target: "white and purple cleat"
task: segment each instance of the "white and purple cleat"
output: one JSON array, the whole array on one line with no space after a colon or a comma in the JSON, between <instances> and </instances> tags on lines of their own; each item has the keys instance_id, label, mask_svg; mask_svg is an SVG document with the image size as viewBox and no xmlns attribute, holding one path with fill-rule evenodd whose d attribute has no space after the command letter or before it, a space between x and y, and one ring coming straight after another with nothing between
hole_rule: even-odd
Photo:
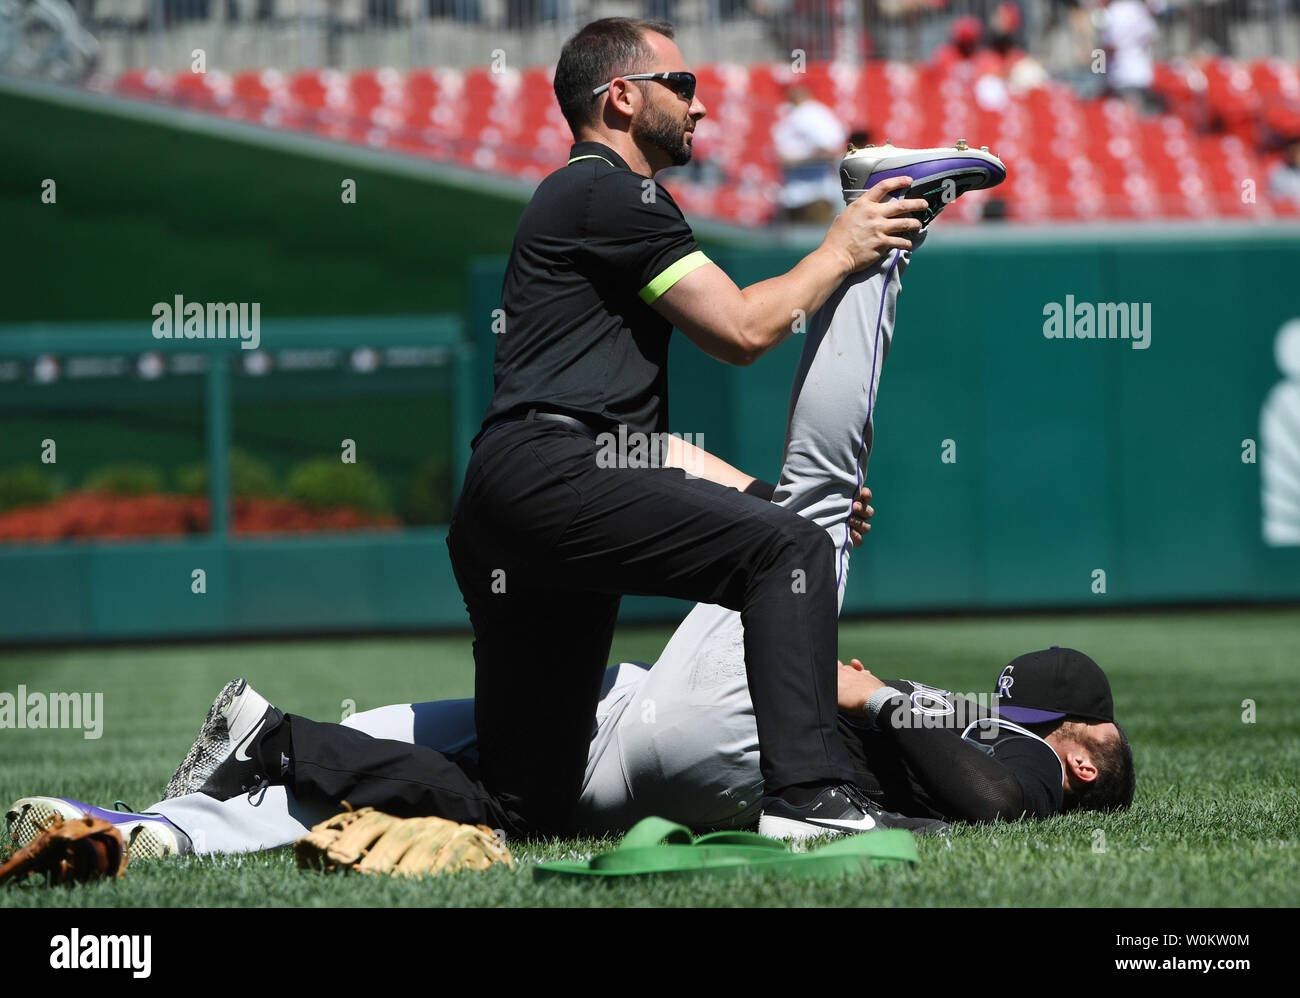
<instances>
[{"instance_id":1,"label":"white and purple cleat","mask_svg":"<svg viewBox=\"0 0 1300 998\"><path fill-rule=\"evenodd\" d=\"M11 841L16 849L24 847L36 838L55 814L68 821L88 816L102 819L116 826L122 835L131 862L187 854L192 851L189 838L165 817L117 810L109 810L67 798L33 796L18 799L7 809L6 816Z\"/></svg>"},{"instance_id":2,"label":"white and purple cleat","mask_svg":"<svg viewBox=\"0 0 1300 998\"><path fill-rule=\"evenodd\" d=\"M925 226L960 195L969 191L997 186L1007 178L1006 165L986 148L972 149L962 140L952 147L921 149L899 148L888 143L860 148L850 147L839 168L845 203L851 203L867 190L886 179L903 176L912 178L912 186L892 197L924 198L930 206L927 212L913 213Z\"/></svg>"}]
</instances>

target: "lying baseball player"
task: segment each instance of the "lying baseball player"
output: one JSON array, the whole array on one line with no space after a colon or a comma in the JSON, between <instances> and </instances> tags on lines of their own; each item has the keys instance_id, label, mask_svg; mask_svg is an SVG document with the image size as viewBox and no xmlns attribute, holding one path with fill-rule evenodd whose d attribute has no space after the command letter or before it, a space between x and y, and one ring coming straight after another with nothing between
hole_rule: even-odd
<instances>
[{"instance_id":1,"label":"lying baseball player","mask_svg":"<svg viewBox=\"0 0 1300 998\"><path fill-rule=\"evenodd\" d=\"M881 824L939 831L943 821L983 821L1040 818L1075 810L1117 811L1130 805L1135 787L1132 753L1123 731L1115 724L1108 680L1092 659L1072 649L1054 648L1019 656L1003 669L990 696L964 697L917 681L878 680L857 661L839 667L840 733L854 758L857 786L883 813ZM749 827L755 822L763 788L757 760L757 736L743 675L707 672L723 684L723 691L686 682L659 683L682 663L665 657L653 666L628 661L608 670L579 811L579 827L595 833L622 833L646 816L657 815L703 830ZM16 844L25 845L51 813L69 820L87 813L119 826L133 861L169 855L248 852L290 844L339 809L336 803L312 798L282 784L221 800L201 791L165 799L142 814L104 810L68 798L28 797L14 802L7 815ZM351 716L344 724L360 732L436 750L472 763L475 746L472 699L384 707ZM224 698L275 711L241 680L223 690ZM834 819L826 819L825 834L838 830ZM916 819L910 822L891 820L890 812Z\"/></svg>"},{"instance_id":2,"label":"lying baseball player","mask_svg":"<svg viewBox=\"0 0 1300 998\"><path fill-rule=\"evenodd\" d=\"M916 826L924 819L980 820L1041 816L1076 807L1122 808L1132 799L1132 753L1113 719L1106 677L1084 655L1052 651L1008 665L1000 689L1010 703L1039 712L1018 720L1009 714L962 729L908 724L910 716L957 716L959 701L919 684L882 684L863 669L840 667L841 732L858 760L857 787L843 787L815 823L763 811L760 831L780 837L802 837L898 824ZM510 830L510 816L495 805L474 778L472 701L394 706L355 715L339 726L284 714L238 680L221 692L198 740L150 815L118 815L139 851L242 852L287 843L346 801L399 814L429 813ZM702 829L751 825L762 807L757 731L746 682L740 615L717 606L698 605L679 627L652 669L624 662L607 676L576 824L592 831L619 831L652 813ZM783 468L773 499L822 525L838 550L837 581L842 602L852 539L851 525L873 438L874 401L894 325L896 299L912 252L898 251L875 267L853 276L813 318L793 386ZM997 182L990 165L968 152L961 162L889 147L851 152L842 165L850 197L890 169L909 172L919 184L956 177L956 191ZM391 750L384 765L357 774L349 768L349 744L366 738L382 738ZM75 806L28 797L10 812L19 831L42 811ZM1029 700L1016 699L1016 682L1032 690ZM937 164L933 178L921 177L927 162Z\"/></svg>"}]
</instances>

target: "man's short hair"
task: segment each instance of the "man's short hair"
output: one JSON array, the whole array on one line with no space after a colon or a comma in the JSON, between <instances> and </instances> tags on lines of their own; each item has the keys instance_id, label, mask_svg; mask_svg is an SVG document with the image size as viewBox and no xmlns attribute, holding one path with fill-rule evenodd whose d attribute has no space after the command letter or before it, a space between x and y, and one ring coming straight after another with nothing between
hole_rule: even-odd
<instances>
[{"instance_id":1,"label":"man's short hair","mask_svg":"<svg viewBox=\"0 0 1300 998\"><path fill-rule=\"evenodd\" d=\"M1072 810L1106 812L1125 810L1132 804L1136 781L1132 750L1124 730L1115 723L1118 736L1113 738L1102 738L1091 724L1086 735L1088 750L1097 769L1096 779L1073 790L1066 790L1063 811Z\"/></svg>"},{"instance_id":2,"label":"man's short hair","mask_svg":"<svg viewBox=\"0 0 1300 998\"><path fill-rule=\"evenodd\" d=\"M580 129L595 123L595 112L601 96L593 96L592 91L618 76L647 71L656 54L644 39L643 32L650 30L672 39L674 30L668 22L612 17L593 21L582 28L564 44L555 71L553 86L560 109L576 138Z\"/></svg>"},{"instance_id":3,"label":"man's short hair","mask_svg":"<svg viewBox=\"0 0 1300 998\"><path fill-rule=\"evenodd\" d=\"M1045 739L1062 729L1068 729L1062 733L1077 739L1086 747L1097 770L1096 779L1075 789L1065 788L1062 812L1067 813L1074 810L1104 812L1124 810L1130 806L1134 796L1136 779L1132 752L1126 732L1116 723L1117 737L1105 739L1099 734L1099 723L1080 717L1065 717L1057 720L1027 725L1028 729Z\"/></svg>"}]
</instances>

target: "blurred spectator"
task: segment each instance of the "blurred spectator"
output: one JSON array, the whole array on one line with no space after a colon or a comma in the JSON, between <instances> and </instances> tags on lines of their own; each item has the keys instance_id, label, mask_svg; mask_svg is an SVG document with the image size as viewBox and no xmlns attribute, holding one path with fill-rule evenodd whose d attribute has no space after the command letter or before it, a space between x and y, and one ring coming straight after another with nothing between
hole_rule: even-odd
<instances>
[{"instance_id":1,"label":"blurred spectator","mask_svg":"<svg viewBox=\"0 0 1300 998\"><path fill-rule=\"evenodd\" d=\"M1002 111L1009 105L1011 92L1019 92L1042 84L1048 78L1044 68L1017 45L1022 25L1020 7L1015 3L1007 0L992 11L986 44L981 44L986 36L984 25L973 16L958 17L950 26L948 42L936 49L932 57L932 64L949 72L962 72L967 80L974 78L973 91L977 104L986 111Z\"/></svg>"},{"instance_id":2,"label":"blurred spectator","mask_svg":"<svg viewBox=\"0 0 1300 998\"><path fill-rule=\"evenodd\" d=\"M451 19L462 22L477 23L481 21L481 10L479 0L427 0L429 17Z\"/></svg>"},{"instance_id":3,"label":"blurred spectator","mask_svg":"<svg viewBox=\"0 0 1300 998\"><path fill-rule=\"evenodd\" d=\"M756 4L756 12L767 17L768 28L781 52L802 51L808 61L818 61L833 58L835 54L832 25L835 17L835 0L770 0L762 4Z\"/></svg>"},{"instance_id":4,"label":"blurred spectator","mask_svg":"<svg viewBox=\"0 0 1300 998\"><path fill-rule=\"evenodd\" d=\"M928 41L923 46L923 36L928 36L927 27L944 14L950 0L864 0L867 5L867 15L864 19L870 26L877 29L874 48L869 48L865 51L878 58L899 59L915 62L921 61L923 49L928 48Z\"/></svg>"},{"instance_id":5,"label":"blurred spectator","mask_svg":"<svg viewBox=\"0 0 1300 998\"><path fill-rule=\"evenodd\" d=\"M206 21L209 17L209 0L163 0L162 6L163 22L167 26L188 21Z\"/></svg>"},{"instance_id":6,"label":"blurred spectator","mask_svg":"<svg viewBox=\"0 0 1300 998\"><path fill-rule=\"evenodd\" d=\"M538 22L540 17L540 5L539 0L507 0L506 5L505 18L506 28L527 28L535 26Z\"/></svg>"},{"instance_id":7,"label":"blurred spectator","mask_svg":"<svg viewBox=\"0 0 1300 998\"><path fill-rule=\"evenodd\" d=\"M1111 0L1096 15L1102 46L1106 54L1105 77L1107 92L1125 97L1140 110L1152 110L1159 106L1150 88L1154 78L1153 46L1157 35L1156 23L1145 0Z\"/></svg>"},{"instance_id":8,"label":"blurred spectator","mask_svg":"<svg viewBox=\"0 0 1300 998\"><path fill-rule=\"evenodd\" d=\"M1076 72L1088 72L1092 58L1091 54L1094 47L1094 30L1092 19L1091 3L1084 0L1052 0L1044 33L1049 35L1056 30L1063 18L1067 22L1069 43L1068 68L1061 66L1071 76Z\"/></svg>"},{"instance_id":9,"label":"blurred spectator","mask_svg":"<svg viewBox=\"0 0 1300 998\"><path fill-rule=\"evenodd\" d=\"M967 15L954 19L949 32L949 41L936 49L931 60L933 66L950 67L957 64L971 64L980 51L980 46L983 36L983 26L979 20L973 16Z\"/></svg>"},{"instance_id":10,"label":"blurred spectator","mask_svg":"<svg viewBox=\"0 0 1300 998\"><path fill-rule=\"evenodd\" d=\"M554 22L567 15L572 0L506 0L506 26L512 28L530 28L544 22Z\"/></svg>"},{"instance_id":11,"label":"blurred spectator","mask_svg":"<svg viewBox=\"0 0 1300 998\"><path fill-rule=\"evenodd\" d=\"M1269 192L1272 197L1280 199L1288 199L1300 207L1300 134L1295 134L1285 149L1283 161L1276 166L1270 176L1269 183Z\"/></svg>"},{"instance_id":12,"label":"blurred spectator","mask_svg":"<svg viewBox=\"0 0 1300 998\"><path fill-rule=\"evenodd\" d=\"M988 25L988 48L991 55L997 59L1001 65L1001 75L1008 76L1016 63L1027 56L1021 45L1022 23L1022 14L1018 4L1009 0L1005 0L994 9Z\"/></svg>"},{"instance_id":13,"label":"blurred spectator","mask_svg":"<svg viewBox=\"0 0 1300 998\"><path fill-rule=\"evenodd\" d=\"M1247 15L1247 0L1197 0L1183 5L1188 25L1192 51L1206 55L1232 55L1230 25L1233 20L1243 20Z\"/></svg>"},{"instance_id":14,"label":"blurred spectator","mask_svg":"<svg viewBox=\"0 0 1300 998\"><path fill-rule=\"evenodd\" d=\"M677 0L644 0L642 7L642 17L649 20L664 20L672 23L676 22ZM719 19L723 21L733 20L749 13L747 0L707 0L715 8ZM754 12L762 18L769 13L767 0L758 0Z\"/></svg>"},{"instance_id":15,"label":"blurred spectator","mask_svg":"<svg viewBox=\"0 0 1300 998\"><path fill-rule=\"evenodd\" d=\"M1023 21L1020 6L1010 0L1005 0L994 10L989 27L989 57L997 62L997 74L1005 81L1007 89L1013 94L1022 92L1044 84L1049 78L1045 68L1021 47Z\"/></svg>"},{"instance_id":16,"label":"blurred spectator","mask_svg":"<svg viewBox=\"0 0 1300 998\"><path fill-rule=\"evenodd\" d=\"M398 0L367 0L366 7L367 19L371 24L395 25L399 22Z\"/></svg>"},{"instance_id":17,"label":"blurred spectator","mask_svg":"<svg viewBox=\"0 0 1300 998\"><path fill-rule=\"evenodd\" d=\"M837 169L846 147L846 128L828 107L813 99L807 88L795 83L787 92L787 104L772 129L772 140L783 169L783 183L780 200L786 219L794 221L823 222L831 219L843 197Z\"/></svg>"},{"instance_id":18,"label":"blurred spectator","mask_svg":"<svg viewBox=\"0 0 1300 998\"><path fill-rule=\"evenodd\" d=\"M1279 102L1266 109L1261 117L1259 134L1261 142L1261 153L1268 155L1279 150L1283 150L1293 142L1300 139L1300 103Z\"/></svg>"}]
</instances>

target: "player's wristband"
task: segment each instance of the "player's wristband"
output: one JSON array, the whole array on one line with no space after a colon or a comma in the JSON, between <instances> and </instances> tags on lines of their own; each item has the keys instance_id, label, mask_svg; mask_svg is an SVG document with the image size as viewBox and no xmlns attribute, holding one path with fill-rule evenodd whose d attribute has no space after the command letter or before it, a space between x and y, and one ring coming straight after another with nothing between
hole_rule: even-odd
<instances>
[{"instance_id":1,"label":"player's wristband","mask_svg":"<svg viewBox=\"0 0 1300 998\"><path fill-rule=\"evenodd\" d=\"M880 711L886 703L896 697L905 695L901 691L891 687L885 686L878 690L869 697L864 708L865 719L867 724L875 726Z\"/></svg>"}]
</instances>

